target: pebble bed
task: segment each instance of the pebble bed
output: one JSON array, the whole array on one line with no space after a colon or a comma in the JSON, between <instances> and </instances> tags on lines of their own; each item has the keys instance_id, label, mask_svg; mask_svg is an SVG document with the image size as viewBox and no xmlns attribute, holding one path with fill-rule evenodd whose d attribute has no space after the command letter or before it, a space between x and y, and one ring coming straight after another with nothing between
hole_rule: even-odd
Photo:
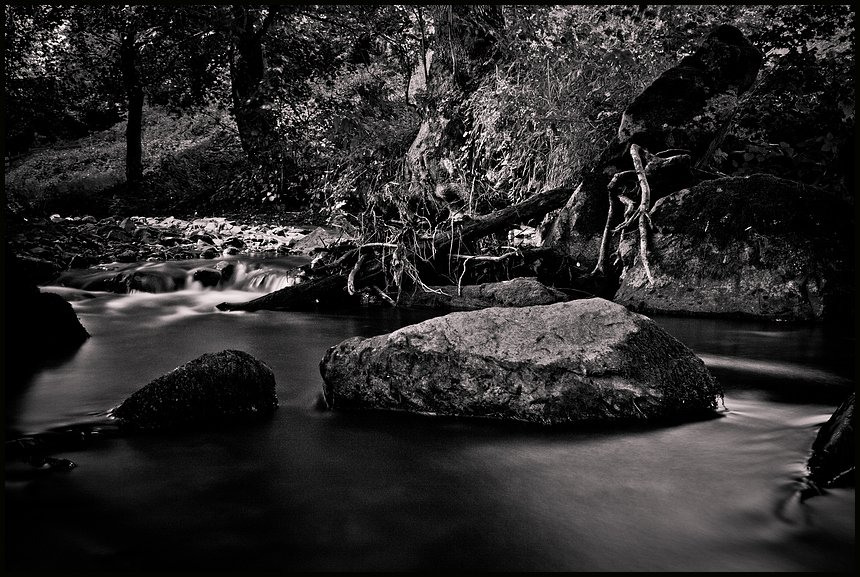
<instances>
[{"instance_id":1,"label":"pebble bed","mask_svg":"<svg viewBox=\"0 0 860 577\"><path fill-rule=\"evenodd\" d=\"M208 217L185 220L173 217L153 217L133 216L120 219L112 217L99 220L92 216L65 218L57 214L47 218L19 218L17 222L7 224L6 238L8 247L17 256L39 271L36 275L41 282L62 271L74 268L102 267L115 263L196 259L212 259L225 256L266 254L273 255L308 254L337 242L352 241L349 236L336 227L286 226L267 224L249 224L225 217Z\"/></svg>"}]
</instances>

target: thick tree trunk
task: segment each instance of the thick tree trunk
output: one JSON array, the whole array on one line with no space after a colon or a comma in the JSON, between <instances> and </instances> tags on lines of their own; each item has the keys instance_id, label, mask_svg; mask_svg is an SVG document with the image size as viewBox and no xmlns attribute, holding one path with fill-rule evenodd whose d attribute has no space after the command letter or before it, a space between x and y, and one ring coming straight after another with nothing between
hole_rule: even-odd
<instances>
[{"instance_id":1,"label":"thick tree trunk","mask_svg":"<svg viewBox=\"0 0 860 577\"><path fill-rule=\"evenodd\" d=\"M435 202L434 192L437 188L457 184L452 171L457 165L457 159L465 142L463 135L468 129L468 115L464 107L466 100L477 88L486 74L493 69L498 33L504 23L501 7L494 5L433 5L426 8L435 29L433 56L428 63L422 35L422 61L426 83L425 95L422 101L422 125L407 154L405 165L410 184L410 194L417 197L425 197ZM419 24L423 23L421 8L416 8Z\"/></svg>"},{"instance_id":2,"label":"thick tree trunk","mask_svg":"<svg viewBox=\"0 0 860 577\"><path fill-rule=\"evenodd\" d=\"M456 243L468 243L494 233L508 229L516 223L537 218L562 206L572 193L572 189L560 188L541 193L521 203L478 218L464 221L451 232L446 232L426 242L424 246L418 248L419 252L436 256L436 260L447 260ZM342 301L347 297L348 272L336 272L312 281L285 288L244 303L220 303L216 308L226 311L291 310L307 308L318 303ZM365 286L377 279L382 272L382 264L376 260L370 262L356 277L354 284L358 287ZM341 258L339 263L347 267L358 258L361 249L357 248Z\"/></svg>"},{"instance_id":3,"label":"thick tree trunk","mask_svg":"<svg viewBox=\"0 0 860 577\"><path fill-rule=\"evenodd\" d=\"M126 174L127 182L132 185L138 184L143 179L142 148L142 125L144 93L140 76L137 65L136 35L134 31L129 31L122 36L120 50L123 82L127 97L128 106L126 138Z\"/></svg>"},{"instance_id":4,"label":"thick tree trunk","mask_svg":"<svg viewBox=\"0 0 860 577\"><path fill-rule=\"evenodd\" d=\"M230 69L234 117L236 122L242 147L254 167L268 164L277 153L278 139L274 114L264 106L266 99L264 87L267 71L263 43L263 38L277 11L277 7L271 7L262 27L258 30L254 25L249 6L235 5L231 8L232 22L231 31L232 39Z\"/></svg>"}]
</instances>

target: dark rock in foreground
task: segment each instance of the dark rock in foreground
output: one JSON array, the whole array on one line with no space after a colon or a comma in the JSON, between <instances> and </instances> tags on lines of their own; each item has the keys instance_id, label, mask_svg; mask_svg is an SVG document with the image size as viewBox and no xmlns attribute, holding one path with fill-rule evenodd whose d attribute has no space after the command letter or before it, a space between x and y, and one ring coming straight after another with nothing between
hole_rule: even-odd
<instances>
[{"instance_id":1,"label":"dark rock in foreground","mask_svg":"<svg viewBox=\"0 0 860 577\"><path fill-rule=\"evenodd\" d=\"M768 175L756 175L748 177L716 179L659 199L650 214L656 230L650 237L649 258L654 284L649 282L640 258L637 235L629 235L619 248L624 264L621 285L613 300L643 313L668 313L755 318L796 321L853 319L855 298L854 279L855 224L853 207L820 189Z\"/></svg>"},{"instance_id":2,"label":"dark rock in foreground","mask_svg":"<svg viewBox=\"0 0 860 577\"><path fill-rule=\"evenodd\" d=\"M71 304L58 295L41 291L36 285L28 261L16 258L7 243L6 250L6 273L8 280L6 286L6 329L7 377L6 390L16 389L20 378L39 362L72 353L78 349L90 336L79 320Z\"/></svg>"},{"instance_id":3,"label":"dark rock in foreground","mask_svg":"<svg viewBox=\"0 0 860 577\"><path fill-rule=\"evenodd\" d=\"M856 459L854 417L855 396L853 392L850 397L840 405L825 425L821 427L812 447L812 454L808 462L808 468L810 472L810 479L820 488L855 486L855 463Z\"/></svg>"},{"instance_id":4,"label":"dark rock in foreground","mask_svg":"<svg viewBox=\"0 0 860 577\"><path fill-rule=\"evenodd\" d=\"M491 308L478 311L452 313L373 338L351 338L328 350L320 365L326 402L330 408L361 408L394 409L433 414L500 418L546 424L625 419L643 419L686 416L716 409L720 386L693 352L647 318L608 301L594 298L542 306L518 308Z\"/></svg>"},{"instance_id":5,"label":"dark rock in foreground","mask_svg":"<svg viewBox=\"0 0 860 577\"><path fill-rule=\"evenodd\" d=\"M270 416L278 406L274 374L270 367L247 353L236 350L225 350L220 352L205 354L156 379L133 394L110 412L119 421L121 426L136 429L160 429L180 426L219 423L235 419L243 419Z\"/></svg>"}]
</instances>

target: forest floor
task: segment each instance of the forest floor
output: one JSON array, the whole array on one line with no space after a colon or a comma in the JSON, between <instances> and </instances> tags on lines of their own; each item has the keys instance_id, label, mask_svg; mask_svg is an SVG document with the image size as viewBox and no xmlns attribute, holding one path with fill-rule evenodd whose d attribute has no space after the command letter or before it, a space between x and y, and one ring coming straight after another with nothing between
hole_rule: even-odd
<instances>
[{"instance_id":1,"label":"forest floor","mask_svg":"<svg viewBox=\"0 0 860 577\"><path fill-rule=\"evenodd\" d=\"M293 244L325 222L325 218L311 210L288 210L282 205L263 202L237 192L224 194L222 185L238 173L244 158L227 115L214 111L177 117L157 110L147 110L143 144L145 171L143 186L131 191L124 183L124 122L81 139L34 148L28 155L6 160L4 234L8 256L15 255L26 262L36 282L48 282L51 276L71 267L97 266L117 262L195 258L205 254L271 252L288 254Z\"/></svg>"}]
</instances>

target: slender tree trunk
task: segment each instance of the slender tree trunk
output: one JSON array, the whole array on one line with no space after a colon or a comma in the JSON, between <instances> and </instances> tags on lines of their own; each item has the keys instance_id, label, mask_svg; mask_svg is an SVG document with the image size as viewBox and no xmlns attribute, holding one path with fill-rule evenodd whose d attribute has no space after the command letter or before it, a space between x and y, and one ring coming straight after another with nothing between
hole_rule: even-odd
<instances>
[{"instance_id":1,"label":"slender tree trunk","mask_svg":"<svg viewBox=\"0 0 860 577\"><path fill-rule=\"evenodd\" d=\"M120 49L122 76L127 98L126 163L126 179L129 184L134 185L139 184L143 177L142 150L142 127L144 92L137 64L136 34L134 29L123 34Z\"/></svg>"},{"instance_id":2,"label":"slender tree trunk","mask_svg":"<svg viewBox=\"0 0 860 577\"><path fill-rule=\"evenodd\" d=\"M261 29L256 29L248 7L243 5L234 5L231 9L232 23L231 30L232 40L230 66L233 108L242 147L254 167L267 163L277 151L278 141L274 116L271 111L262 107L266 102L264 87L267 70L262 39L278 8L270 6L268 15Z\"/></svg>"}]
</instances>

